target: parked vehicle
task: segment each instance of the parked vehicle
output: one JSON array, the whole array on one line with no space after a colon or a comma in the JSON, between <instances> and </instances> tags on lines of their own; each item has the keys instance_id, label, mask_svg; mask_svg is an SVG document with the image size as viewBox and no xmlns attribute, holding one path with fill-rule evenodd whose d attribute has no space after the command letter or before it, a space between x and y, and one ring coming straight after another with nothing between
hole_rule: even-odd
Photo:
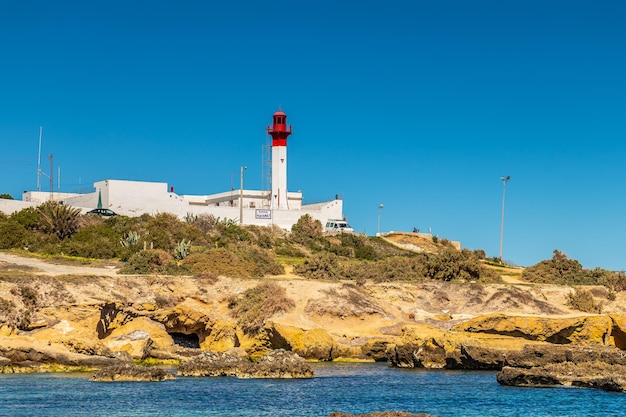
<instances>
[{"instance_id":1,"label":"parked vehicle","mask_svg":"<svg viewBox=\"0 0 626 417\"><path fill-rule=\"evenodd\" d=\"M115 212L109 209L100 208L96 208L96 209L91 210L86 214L94 214L107 217L118 215Z\"/></svg>"},{"instance_id":2,"label":"parked vehicle","mask_svg":"<svg viewBox=\"0 0 626 417\"><path fill-rule=\"evenodd\" d=\"M345 220L329 220L325 226L325 232L351 233L355 231Z\"/></svg>"}]
</instances>

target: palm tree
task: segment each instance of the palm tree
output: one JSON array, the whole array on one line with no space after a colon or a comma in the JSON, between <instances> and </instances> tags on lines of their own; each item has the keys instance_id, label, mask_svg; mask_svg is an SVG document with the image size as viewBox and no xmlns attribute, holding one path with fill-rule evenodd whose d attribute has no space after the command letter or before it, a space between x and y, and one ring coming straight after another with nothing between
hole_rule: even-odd
<instances>
[{"instance_id":1,"label":"palm tree","mask_svg":"<svg viewBox=\"0 0 626 417\"><path fill-rule=\"evenodd\" d=\"M40 215L39 224L39 229L49 234L53 234L62 240L70 237L79 229L79 223L80 209L65 206L54 201L47 201L38 207Z\"/></svg>"}]
</instances>

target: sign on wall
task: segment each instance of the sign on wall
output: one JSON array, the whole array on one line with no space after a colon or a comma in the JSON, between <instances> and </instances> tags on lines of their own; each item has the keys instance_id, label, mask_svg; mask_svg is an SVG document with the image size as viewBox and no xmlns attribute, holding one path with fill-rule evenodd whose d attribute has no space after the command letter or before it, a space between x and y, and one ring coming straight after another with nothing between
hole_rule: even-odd
<instances>
[{"instance_id":1,"label":"sign on wall","mask_svg":"<svg viewBox=\"0 0 626 417\"><path fill-rule=\"evenodd\" d=\"M256 209L255 212L255 218L258 219L271 219L272 217L271 209Z\"/></svg>"}]
</instances>

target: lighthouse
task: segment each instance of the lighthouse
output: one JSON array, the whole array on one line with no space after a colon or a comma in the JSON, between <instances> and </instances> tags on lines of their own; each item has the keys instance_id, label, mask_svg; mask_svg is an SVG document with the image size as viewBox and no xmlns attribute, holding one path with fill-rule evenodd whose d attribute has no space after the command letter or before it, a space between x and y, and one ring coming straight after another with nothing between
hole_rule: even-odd
<instances>
[{"instance_id":1,"label":"lighthouse","mask_svg":"<svg viewBox=\"0 0 626 417\"><path fill-rule=\"evenodd\" d=\"M271 167L272 190L271 199L271 208L275 210L288 210L287 169L287 138L292 132L291 124L287 130L286 119L288 116L279 109L273 116L273 123L272 127L268 126L267 131L272 138Z\"/></svg>"}]
</instances>

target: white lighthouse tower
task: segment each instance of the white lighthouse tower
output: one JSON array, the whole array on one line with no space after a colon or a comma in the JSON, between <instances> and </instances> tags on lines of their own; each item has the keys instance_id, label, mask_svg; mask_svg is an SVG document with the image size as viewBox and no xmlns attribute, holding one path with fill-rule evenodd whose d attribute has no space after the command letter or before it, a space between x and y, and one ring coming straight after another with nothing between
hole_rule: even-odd
<instances>
[{"instance_id":1,"label":"white lighthouse tower","mask_svg":"<svg viewBox=\"0 0 626 417\"><path fill-rule=\"evenodd\" d=\"M267 127L268 134L272 136L272 154L271 175L272 183L271 208L275 210L285 210L289 209L288 205L287 172L287 138L292 132L291 124L287 130L286 120L287 115L279 109L273 116L273 127Z\"/></svg>"}]
</instances>

